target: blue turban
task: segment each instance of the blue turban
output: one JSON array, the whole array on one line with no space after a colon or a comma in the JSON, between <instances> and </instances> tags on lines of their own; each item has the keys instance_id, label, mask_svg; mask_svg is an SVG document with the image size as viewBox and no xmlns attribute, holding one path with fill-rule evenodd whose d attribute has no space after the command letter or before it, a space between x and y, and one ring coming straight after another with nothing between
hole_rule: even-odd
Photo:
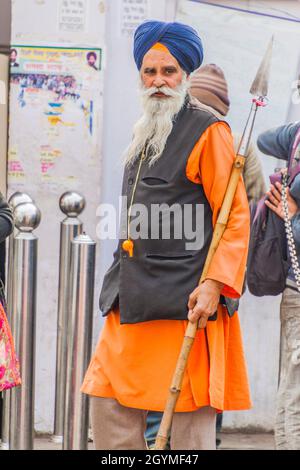
<instances>
[{"instance_id":1,"label":"blue turban","mask_svg":"<svg viewBox=\"0 0 300 470\"><path fill-rule=\"evenodd\" d=\"M200 67L203 61L203 48L201 40L196 31L190 26L175 22L169 23L158 21L148 21L141 24L136 30L134 38L134 56L137 67L140 71L142 65L143 59L146 53L158 42L164 45L177 60L182 68L189 74Z\"/></svg>"}]
</instances>

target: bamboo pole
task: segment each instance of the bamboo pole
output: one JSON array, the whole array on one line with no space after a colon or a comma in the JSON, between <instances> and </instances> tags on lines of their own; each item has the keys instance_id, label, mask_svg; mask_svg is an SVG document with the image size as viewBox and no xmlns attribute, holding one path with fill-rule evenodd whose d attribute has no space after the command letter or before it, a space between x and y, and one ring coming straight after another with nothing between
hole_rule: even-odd
<instances>
[{"instance_id":1,"label":"bamboo pole","mask_svg":"<svg viewBox=\"0 0 300 470\"><path fill-rule=\"evenodd\" d=\"M206 320L200 319L199 323L193 323L189 321L185 334L182 346L173 377L165 409L159 430L157 436L155 444L155 450L165 450L169 436L176 404L180 394L182 383L190 352L193 345L196 334L198 328L205 328L206 324ZM245 156L237 155L232 168L231 174L222 205L214 230L212 239L202 274L199 283L200 284L205 281L210 265L227 225L233 201L241 174L245 164Z\"/></svg>"}]
</instances>

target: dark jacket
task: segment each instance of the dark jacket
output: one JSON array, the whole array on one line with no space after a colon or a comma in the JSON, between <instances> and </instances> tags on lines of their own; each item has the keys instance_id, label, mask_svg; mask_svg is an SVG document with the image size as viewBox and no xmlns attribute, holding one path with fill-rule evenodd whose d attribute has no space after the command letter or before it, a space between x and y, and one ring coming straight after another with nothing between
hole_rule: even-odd
<instances>
[{"instance_id":1,"label":"dark jacket","mask_svg":"<svg viewBox=\"0 0 300 470\"><path fill-rule=\"evenodd\" d=\"M0 193L0 243L4 241L13 231L14 226L13 219L13 215L11 210L8 204L3 196L1 192Z\"/></svg>"},{"instance_id":2,"label":"dark jacket","mask_svg":"<svg viewBox=\"0 0 300 470\"><path fill-rule=\"evenodd\" d=\"M0 194L0 302L5 305L5 296L4 292L5 278L5 260L6 248L5 239L12 233L14 228L12 211L1 193Z\"/></svg>"},{"instance_id":3,"label":"dark jacket","mask_svg":"<svg viewBox=\"0 0 300 470\"><path fill-rule=\"evenodd\" d=\"M300 121L298 122L292 123L275 128L273 128L260 134L257 141L257 144L260 151L267 155L269 155L282 160L288 161L289 157L291 154L292 148L296 134L300 126Z\"/></svg>"},{"instance_id":4,"label":"dark jacket","mask_svg":"<svg viewBox=\"0 0 300 470\"><path fill-rule=\"evenodd\" d=\"M292 151L296 136L300 128L300 121L297 122L271 129L259 135L257 143L258 147L263 153L288 162L292 154ZM298 257L298 261L300 264L300 213L297 213L291 220L295 244ZM288 261L290 265L288 273L288 278L295 282L295 278L293 270L291 266L290 258L288 255ZM297 201L300 200L300 193L297 198Z\"/></svg>"},{"instance_id":5,"label":"dark jacket","mask_svg":"<svg viewBox=\"0 0 300 470\"><path fill-rule=\"evenodd\" d=\"M161 231L165 213L153 224L151 217L148 218L148 237L134 240L134 255L131 259L122 248L122 241L127 238L127 233L121 233L119 245L114 255L114 261L105 276L100 297L100 308L105 316L118 301L120 307L121 323L136 323L155 320L171 319L180 320L187 318L188 310L187 306L189 295L198 284L212 237L212 217L211 210L202 186L191 182L186 175L186 165L191 152L204 131L212 124L219 120L209 112L205 111L196 103L188 101L176 118L164 151L159 160L152 167L145 161L142 166L140 177L134 200L134 204L141 204L148 209L147 215L154 206L164 204L169 208L175 206L183 213L186 206L190 208L189 218L195 228L197 206L202 206L203 216L197 226L197 230L204 235L200 247L186 248L189 241L185 232L186 224L180 237L175 237L175 221L171 218L170 238L164 238ZM122 193L130 202L138 166L139 158L136 162L125 169Z\"/></svg>"}]
</instances>

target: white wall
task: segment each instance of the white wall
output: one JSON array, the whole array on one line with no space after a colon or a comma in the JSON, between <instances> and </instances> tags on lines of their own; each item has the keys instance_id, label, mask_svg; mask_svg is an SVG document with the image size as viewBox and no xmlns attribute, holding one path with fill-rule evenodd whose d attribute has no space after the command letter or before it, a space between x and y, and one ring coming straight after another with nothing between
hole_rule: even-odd
<instances>
[{"instance_id":1,"label":"white wall","mask_svg":"<svg viewBox=\"0 0 300 470\"><path fill-rule=\"evenodd\" d=\"M97 100L99 119L95 119L94 124L96 142L92 154L87 154L82 141L77 143L82 152L75 159L71 149L79 132L78 123L75 132L67 126L61 130L61 135L69 136L62 148L66 149L62 155L61 162L68 175L76 175L77 179L60 183L58 173L52 189L38 177L36 184L32 175L39 165L40 144L45 144L45 132L39 131L32 134L30 123L24 122L22 131L27 127L30 138L24 133L22 142L17 141L20 160L27 158L25 180L18 185L15 180L8 178L9 194L19 189L24 190L30 194L42 211L42 222L36 233L39 239L37 314L36 387L35 417L37 430L43 432L52 432L53 426L55 381L57 305L60 221L65 218L58 208L58 201L62 193L70 189L80 191L87 199L87 207L80 217L84 223L84 228L91 237L96 238L96 209L100 201L101 153L102 135L101 110L103 73L94 73L93 83L100 94ZM12 43L20 45L53 46L103 48L105 41L105 11L103 2L96 0L88 0L88 6L85 30L79 33L58 31L58 8L60 0L15 0L13 4L12 19ZM10 107L10 134L12 142L18 137L17 118L20 119L20 110L17 103ZM75 122L80 111L75 110L68 120ZM98 318L97 306L98 300L95 295L95 317ZM40 111L39 124L42 127L43 111ZM99 283L99 274L97 270L96 277L97 286ZM97 266L100 265L98 249Z\"/></svg>"},{"instance_id":2,"label":"white wall","mask_svg":"<svg viewBox=\"0 0 300 470\"><path fill-rule=\"evenodd\" d=\"M8 98L8 61L6 56L0 56L0 191L4 194L6 194L6 160L7 150L7 120ZM10 42L11 11L11 0L1 0L0 5L0 52L5 51Z\"/></svg>"},{"instance_id":3,"label":"white wall","mask_svg":"<svg viewBox=\"0 0 300 470\"><path fill-rule=\"evenodd\" d=\"M295 121L299 121L300 119L300 51L299 53L299 58L296 76L292 86L293 93L291 98L287 121L290 122ZM296 88L298 84L298 91ZM300 10L300 5L299 8Z\"/></svg>"},{"instance_id":4,"label":"white wall","mask_svg":"<svg viewBox=\"0 0 300 470\"><path fill-rule=\"evenodd\" d=\"M8 111L8 57L0 54L0 191L4 194L6 194L6 177L7 155L7 133Z\"/></svg>"},{"instance_id":5,"label":"white wall","mask_svg":"<svg viewBox=\"0 0 300 470\"><path fill-rule=\"evenodd\" d=\"M81 192L86 195L94 191L93 199L88 198L88 207L81 217L89 234L95 238L96 216L96 208L100 201L112 203L118 207L122 172L120 157L130 139L133 124L140 112L137 97L137 73L132 54L132 37L121 36L120 25L121 0L109 0L105 2L97 0L88 0L88 26L85 33L62 33L58 31L57 23L58 17L58 0L15 0L13 4L12 29L12 44L84 47L105 47L105 56L104 119L102 132L98 132L98 141L103 153L103 162L99 151L99 161L96 170L96 182L93 174L93 184L87 169L83 172L80 187ZM35 413L36 429L41 432L53 432L55 378L56 319L57 313L57 283L59 239L59 223L63 218L57 206L58 198L49 201L42 188L26 187L25 183L24 188L31 194L42 209L44 218L40 228L36 231L39 238L39 254L37 328L36 399ZM102 322L98 309L98 300L103 276L112 259L112 253L116 245L116 241L105 241L98 245L94 318L94 343L96 342ZM176 0L150 0L149 5L149 18L173 19ZM14 109L11 109L11 121L14 122ZM10 193L18 188L10 185ZM38 143L39 138L37 134L34 144ZM104 26L106 21L106 33Z\"/></svg>"}]
</instances>

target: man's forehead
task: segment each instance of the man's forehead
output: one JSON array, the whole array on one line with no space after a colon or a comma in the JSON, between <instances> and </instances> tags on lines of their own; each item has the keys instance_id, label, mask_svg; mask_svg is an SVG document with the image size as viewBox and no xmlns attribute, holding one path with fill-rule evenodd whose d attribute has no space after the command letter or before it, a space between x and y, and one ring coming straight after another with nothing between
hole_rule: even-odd
<instances>
[{"instance_id":1,"label":"man's forehead","mask_svg":"<svg viewBox=\"0 0 300 470\"><path fill-rule=\"evenodd\" d=\"M150 49L145 55L143 60L142 67L161 67L172 66L177 68L181 68L177 60L176 59L170 52L153 49Z\"/></svg>"}]
</instances>

